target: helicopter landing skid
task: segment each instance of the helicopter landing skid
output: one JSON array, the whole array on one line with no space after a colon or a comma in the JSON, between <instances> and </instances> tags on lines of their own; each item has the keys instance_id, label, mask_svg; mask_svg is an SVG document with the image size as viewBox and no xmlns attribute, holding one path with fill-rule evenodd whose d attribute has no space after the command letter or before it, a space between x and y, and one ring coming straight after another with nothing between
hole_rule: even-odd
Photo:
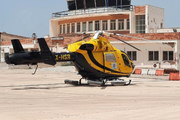
<instances>
[{"instance_id":1,"label":"helicopter landing skid","mask_svg":"<svg viewBox=\"0 0 180 120\"><path fill-rule=\"evenodd\" d=\"M79 81L69 80L64 80L65 84L69 84L77 86L82 85L89 85L87 84L89 83L85 84L86 83L81 84L83 83L81 82L83 78L82 77Z\"/></svg>"},{"instance_id":2,"label":"helicopter landing skid","mask_svg":"<svg viewBox=\"0 0 180 120\"><path fill-rule=\"evenodd\" d=\"M105 83L107 82L103 81L94 81L88 80L88 85L95 86L105 86Z\"/></svg>"},{"instance_id":3,"label":"helicopter landing skid","mask_svg":"<svg viewBox=\"0 0 180 120\"><path fill-rule=\"evenodd\" d=\"M82 78L78 81L68 80L64 80L65 84L69 84L77 86L84 85L90 85L103 86L105 85L105 82L103 81L95 81L87 80L87 83L82 83L82 79L84 78Z\"/></svg>"},{"instance_id":4,"label":"helicopter landing skid","mask_svg":"<svg viewBox=\"0 0 180 120\"><path fill-rule=\"evenodd\" d=\"M101 86L106 86L106 82L108 81L94 81L88 80L88 83L86 84L82 84L81 82L83 78L82 77L79 81L67 80L63 81L66 83L64 84L69 84L77 86L82 85L86 85ZM131 80L129 80L129 83L125 83L127 82L122 79L117 79L119 80L115 80L111 81L111 85L114 86L127 86L131 84Z\"/></svg>"},{"instance_id":5,"label":"helicopter landing skid","mask_svg":"<svg viewBox=\"0 0 180 120\"><path fill-rule=\"evenodd\" d=\"M78 81L68 80L64 80L65 84L69 84L77 86L78 84L79 86L79 82Z\"/></svg>"},{"instance_id":6,"label":"helicopter landing skid","mask_svg":"<svg viewBox=\"0 0 180 120\"><path fill-rule=\"evenodd\" d=\"M131 80L129 80L129 83L125 83L127 82L122 79L118 80L111 81L111 85L114 86L127 86L131 84Z\"/></svg>"}]
</instances>

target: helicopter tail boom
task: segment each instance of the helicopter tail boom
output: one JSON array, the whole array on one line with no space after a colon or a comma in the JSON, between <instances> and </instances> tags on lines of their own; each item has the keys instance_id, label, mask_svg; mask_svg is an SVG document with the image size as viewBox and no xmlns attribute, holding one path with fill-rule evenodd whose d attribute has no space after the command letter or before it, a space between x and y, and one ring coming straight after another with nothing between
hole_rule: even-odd
<instances>
[{"instance_id":1,"label":"helicopter tail boom","mask_svg":"<svg viewBox=\"0 0 180 120\"><path fill-rule=\"evenodd\" d=\"M76 54L74 53L52 53L49 48L44 38L42 38L38 39L38 40L41 51L37 51L35 52L33 51L29 52L25 52L19 40L18 39L14 40L12 40L13 47L14 49L14 53L10 54L11 55L6 56L5 60L7 64L22 65L28 64L32 65L36 65L38 63L43 63L51 65L55 65L57 63L55 62L71 61L75 61L76 59Z\"/></svg>"}]
</instances>

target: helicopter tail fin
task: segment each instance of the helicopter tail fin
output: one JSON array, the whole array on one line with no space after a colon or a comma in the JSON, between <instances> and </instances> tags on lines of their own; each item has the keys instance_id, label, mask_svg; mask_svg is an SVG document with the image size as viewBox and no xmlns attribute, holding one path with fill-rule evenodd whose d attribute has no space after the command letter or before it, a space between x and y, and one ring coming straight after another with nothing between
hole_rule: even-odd
<instances>
[{"instance_id":1,"label":"helicopter tail fin","mask_svg":"<svg viewBox=\"0 0 180 120\"><path fill-rule=\"evenodd\" d=\"M53 57L52 53L49 48L44 38L39 38L38 40L41 51L41 53L43 61L45 64L54 65L56 64L55 58Z\"/></svg>"},{"instance_id":2,"label":"helicopter tail fin","mask_svg":"<svg viewBox=\"0 0 180 120\"><path fill-rule=\"evenodd\" d=\"M19 40L20 39L14 39L12 40L11 41L13 46L14 52L15 53L21 53L25 52Z\"/></svg>"}]
</instances>

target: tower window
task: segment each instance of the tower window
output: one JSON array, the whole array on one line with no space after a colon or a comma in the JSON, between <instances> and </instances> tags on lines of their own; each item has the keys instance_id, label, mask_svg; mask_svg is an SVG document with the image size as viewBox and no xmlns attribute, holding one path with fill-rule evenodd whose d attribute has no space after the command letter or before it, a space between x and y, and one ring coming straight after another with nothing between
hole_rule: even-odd
<instances>
[{"instance_id":1,"label":"tower window","mask_svg":"<svg viewBox=\"0 0 180 120\"><path fill-rule=\"evenodd\" d=\"M83 22L83 27L82 31L85 32L86 32L86 22Z\"/></svg>"},{"instance_id":2,"label":"tower window","mask_svg":"<svg viewBox=\"0 0 180 120\"><path fill-rule=\"evenodd\" d=\"M67 33L70 33L70 24L67 24Z\"/></svg>"},{"instance_id":3,"label":"tower window","mask_svg":"<svg viewBox=\"0 0 180 120\"><path fill-rule=\"evenodd\" d=\"M91 22L93 21L89 22L89 31L93 31L93 22Z\"/></svg>"},{"instance_id":4,"label":"tower window","mask_svg":"<svg viewBox=\"0 0 180 120\"><path fill-rule=\"evenodd\" d=\"M65 25L64 23L63 28L63 33L67 33L66 32L65 29L66 31Z\"/></svg>"},{"instance_id":5,"label":"tower window","mask_svg":"<svg viewBox=\"0 0 180 120\"><path fill-rule=\"evenodd\" d=\"M127 28L129 31L130 27L130 22L128 18L127 20Z\"/></svg>"},{"instance_id":6,"label":"tower window","mask_svg":"<svg viewBox=\"0 0 180 120\"><path fill-rule=\"evenodd\" d=\"M100 27L99 21L95 21L95 29L96 31L100 30L100 28L99 25Z\"/></svg>"},{"instance_id":7,"label":"tower window","mask_svg":"<svg viewBox=\"0 0 180 120\"><path fill-rule=\"evenodd\" d=\"M63 30L62 29L62 25L60 25L60 34L62 34Z\"/></svg>"},{"instance_id":8,"label":"tower window","mask_svg":"<svg viewBox=\"0 0 180 120\"><path fill-rule=\"evenodd\" d=\"M118 28L119 30L123 30L124 28L124 20L118 20Z\"/></svg>"},{"instance_id":9,"label":"tower window","mask_svg":"<svg viewBox=\"0 0 180 120\"><path fill-rule=\"evenodd\" d=\"M136 33L145 33L145 15L137 15L136 18Z\"/></svg>"},{"instance_id":10,"label":"tower window","mask_svg":"<svg viewBox=\"0 0 180 120\"><path fill-rule=\"evenodd\" d=\"M103 20L105 21L102 21L103 26L103 30L108 30L108 23L107 25L108 21L107 20Z\"/></svg>"},{"instance_id":11,"label":"tower window","mask_svg":"<svg viewBox=\"0 0 180 120\"><path fill-rule=\"evenodd\" d=\"M72 23L71 26L71 32L74 33L75 31L75 23Z\"/></svg>"},{"instance_id":12,"label":"tower window","mask_svg":"<svg viewBox=\"0 0 180 120\"><path fill-rule=\"evenodd\" d=\"M110 23L111 27L111 30L116 30L116 20L111 20L111 25Z\"/></svg>"},{"instance_id":13,"label":"tower window","mask_svg":"<svg viewBox=\"0 0 180 120\"><path fill-rule=\"evenodd\" d=\"M81 30L81 24L79 23L77 23L77 32L80 32Z\"/></svg>"}]
</instances>

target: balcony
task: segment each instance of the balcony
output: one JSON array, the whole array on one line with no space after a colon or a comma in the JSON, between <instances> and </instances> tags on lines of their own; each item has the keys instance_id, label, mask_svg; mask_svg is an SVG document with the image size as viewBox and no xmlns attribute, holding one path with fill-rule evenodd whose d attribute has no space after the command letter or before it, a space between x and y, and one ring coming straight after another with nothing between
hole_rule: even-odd
<instances>
[{"instance_id":1,"label":"balcony","mask_svg":"<svg viewBox=\"0 0 180 120\"><path fill-rule=\"evenodd\" d=\"M124 6L119 6L103 7L91 8L87 9L83 9L68 11L64 11L60 12L52 13L52 18L57 18L69 16L83 15L88 14L86 15L91 14L105 13L112 12L124 12L133 11L133 5L122 5Z\"/></svg>"}]
</instances>

